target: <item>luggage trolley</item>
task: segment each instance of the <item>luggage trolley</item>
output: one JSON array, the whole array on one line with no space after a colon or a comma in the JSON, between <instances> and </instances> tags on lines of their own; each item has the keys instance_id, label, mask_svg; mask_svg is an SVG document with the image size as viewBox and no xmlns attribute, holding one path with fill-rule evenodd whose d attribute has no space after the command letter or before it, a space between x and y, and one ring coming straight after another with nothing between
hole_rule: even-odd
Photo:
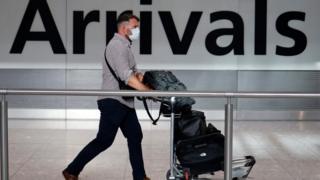
<instances>
[{"instance_id":1,"label":"luggage trolley","mask_svg":"<svg viewBox=\"0 0 320 180\"><path fill-rule=\"evenodd\" d=\"M192 122L199 120L198 125L192 126L197 129L184 129L186 132L180 132L180 126L183 126L182 123L190 123L185 120L186 116L192 118L200 115L201 112L197 114L196 110L192 110L192 105L195 104L195 100L190 97L183 97L182 99L173 97L156 97L148 98L161 103L159 111L159 115L157 118L153 118L148 108L146 101L147 97L142 97L143 103L148 115L155 126L161 115L171 118L170 129L170 168L167 174L167 180L182 180L197 179L197 176L203 174L214 174L215 171L224 170L224 143L225 139L221 132L212 125L206 123L204 119L198 119ZM155 90L168 91L174 90L177 91L186 90L187 88L171 71L156 71L148 71L144 73L143 83ZM245 157L232 161L232 177L235 179L244 179L247 177L255 163L254 157L250 156L245 156ZM176 124L178 128L174 128Z\"/></svg>"},{"instance_id":2,"label":"luggage trolley","mask_svg":"<svg viewBox=\"0 0 320 180\"><path fill-rule=\"evenodd\" d=\"M171 114L163 114L165 118L166 117L170 117L171 120L170 125L170 168L167 172L166 177L167 180L196 180L200 174L210 174L214 175L214 172L218 170L223 170L224 168L223 162L220 164L218 164L219 168L215 167L211 170L202 172L197 170L193 170L192 168L181 165L177 160L175 138L174 136L175 132L175 119L180 116L179 114L175 114L174 109L175 101L175 97L171 97L170 101L171 103ZM247 178L253 167L256 162L255 158L252 156L247 156L238 159L234 159L232 162L232 179L235 180L242 180ZM160 100L156 98L155 100Z\"/></svg>"}]
</instances>

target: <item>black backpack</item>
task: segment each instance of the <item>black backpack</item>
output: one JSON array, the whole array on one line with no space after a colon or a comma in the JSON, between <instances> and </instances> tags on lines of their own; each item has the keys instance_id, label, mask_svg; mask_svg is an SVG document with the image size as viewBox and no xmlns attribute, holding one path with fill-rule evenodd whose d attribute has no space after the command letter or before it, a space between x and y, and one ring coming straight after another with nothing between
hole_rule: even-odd
<instances>
[{"instance_id":1,"label":"black backpack","mask_svg":"<svg viewBox=\"0 0 320 180\"><path fill-rule=\"evenodd\" d=\"M171 71L148 71L144 73L143 83L146 85L150 87L155 90L170 91L182 91L187 90L186 86L180 81L178 79ZM168 117L172 111L171 106L170 97L167 97L157 98L157 101L161 102L160 107L159 114L157 118L153 118L150 112L146 101L148 99L143 97L142 99L143 103L148 115L153 122L153 124L156 124L159 119L161 115ZM195 104L195 100L193 98L189 97L176 97L176 100L175 105L173 110L175 114L180 114L183 112L190 111L193 104Z\"/></svg>"}]
</instances>

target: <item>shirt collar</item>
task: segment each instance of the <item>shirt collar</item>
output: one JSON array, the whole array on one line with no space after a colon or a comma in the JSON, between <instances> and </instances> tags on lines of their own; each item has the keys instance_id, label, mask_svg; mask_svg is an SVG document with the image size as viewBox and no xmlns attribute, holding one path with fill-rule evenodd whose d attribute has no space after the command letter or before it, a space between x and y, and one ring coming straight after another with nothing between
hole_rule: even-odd
<instances>
[{"instance_id":1,"label":"shirt collar","mask_svg":"<svg viewBox=\"0 0 320 180\"><path fill-rule=\"evenodd\" d=\"M119 35L121 34L115 33L114 37L115 35L115 39L116 38L120 40L122 42L130 46L131 46L132 42L132 41L123 36Z\"/></svg>"}]
</instances>

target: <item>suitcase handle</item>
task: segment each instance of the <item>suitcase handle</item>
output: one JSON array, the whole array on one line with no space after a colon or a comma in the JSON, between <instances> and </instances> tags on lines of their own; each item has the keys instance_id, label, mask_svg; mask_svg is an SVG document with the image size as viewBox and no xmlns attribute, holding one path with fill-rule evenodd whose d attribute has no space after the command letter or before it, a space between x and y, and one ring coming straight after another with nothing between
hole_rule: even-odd
<instances>
[{"instance_id":1,"label":"suitcase handle","mask_svg":"<svg viewBox=\"0 0 320 180\"><path fill-rule=\"evenodd\" d=\"M206 143L201 143L203 144L197 144L193 146L193 147L197 149L205 147L209 144Z\"/></svg>"}]
</instances>

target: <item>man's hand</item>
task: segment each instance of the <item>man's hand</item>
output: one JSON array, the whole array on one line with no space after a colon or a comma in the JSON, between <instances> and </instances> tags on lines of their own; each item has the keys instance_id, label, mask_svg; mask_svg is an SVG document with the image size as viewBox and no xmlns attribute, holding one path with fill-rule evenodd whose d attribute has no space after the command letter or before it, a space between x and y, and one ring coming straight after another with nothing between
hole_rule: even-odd
<instances>
[{"instance_id":1,"label":"man's hand","mask_svg":"<svg viewBox=\"0 0 320 180\"><path fill-rule=\"evenodd\" d=\"M141 73L136 73L136 74L132 74L129 79L128 81L128 85L133 88L137 90L144 91L148 91L152 89L142 83L143 75ZM136 75L139 74L140 74L142 75ZM142 78L141 80L139 79Z\"/></svg>"},{"instance_id":2,"label":"man's hand","mask_svg":"<svg viewBox=\"0 0 320 180\"><path fill-rule=\"evenodd\" d=\"M136 76L141 83L143 80L144 75L141 73L138 72L134 74L136 75Z\"/></svg>"}]
</instances>

